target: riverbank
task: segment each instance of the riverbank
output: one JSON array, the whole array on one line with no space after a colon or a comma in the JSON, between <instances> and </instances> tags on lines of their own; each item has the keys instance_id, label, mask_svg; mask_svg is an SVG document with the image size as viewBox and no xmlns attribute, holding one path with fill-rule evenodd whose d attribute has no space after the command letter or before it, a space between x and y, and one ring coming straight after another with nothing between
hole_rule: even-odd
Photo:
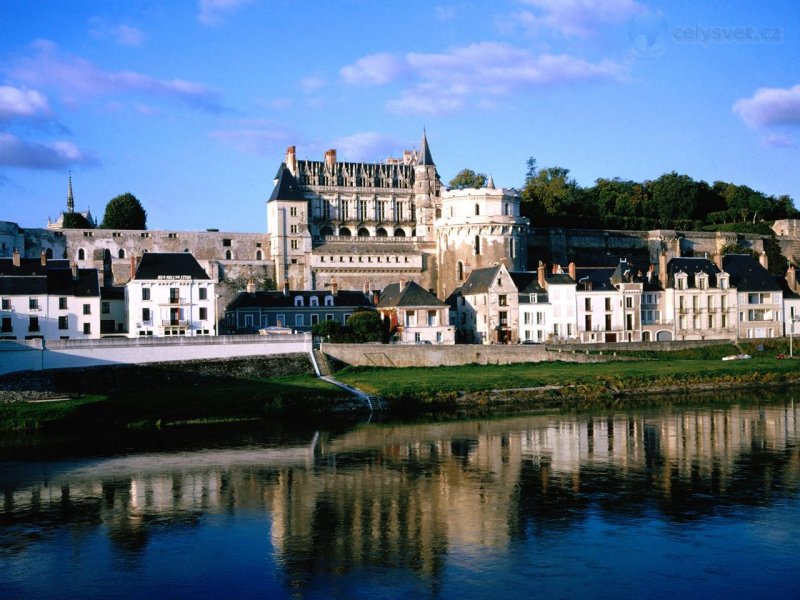
<instances>
[{"instance_id":1,"label":"riverbank","mask_svg":"<svg viewBox=\"0 0 800 600\"><path fill-rule=\"evenodd\" d=\"M191 424L223 423L272 419L323 419L336 414L370 410L367 404L315 376L307 354L299 354L257 359L236 359L225 361L193 361L137 366L119 366L8 375L0 378L0 431L86 431L151 429ZM626 360L579 364L556 362L502 365L465 365L452 367L408 368L346 367L335 374L337 380L382 399L381 406L389 416L411 417L434 413L480 414L540 409L568 410L647 405L666 401L659 394L693 394L712 390L788 386L800 383L800 361L774 358L782 348L779 341L765 347L720 345L700 349L625 356ZM751 350L753 359L722 362L722 355Z\"/></svg>"}]
</instances>

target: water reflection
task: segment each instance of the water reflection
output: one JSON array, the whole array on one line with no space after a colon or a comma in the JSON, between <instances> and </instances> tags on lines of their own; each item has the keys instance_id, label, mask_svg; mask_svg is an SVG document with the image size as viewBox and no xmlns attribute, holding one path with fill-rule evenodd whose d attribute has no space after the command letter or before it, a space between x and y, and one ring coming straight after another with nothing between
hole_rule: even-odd
<instances>
[{"instance_id":1,"label":"water reflection","mask_svg":"<svg viewBox=\"0 0 800 600\"><path fill-rule=\"evenodd\" d=\"M260 577L279 579L284 593L301 592L353 573L380 572L395 569L411 573L431 592L439 593L448 566L510 552L532 540L552 540L564 535L583 535L588 523L599 518L608 524L655 520L669 524L701 524L716 518L731 518L750 507L765 507L797 498L800 473L798 410L793 401L765 405L570 416L530 416L496 420L409 425L371 425L336 434L320 432L302 444L193 452L153 453L78 462L18 463L1 465L0 565L21 569L47 551L59 532L69 531L71 544L79 547L107 539L114 557L136 571L155 540L220 526L215 516L233 520L240 515L262 515L268 522L257 535L268 536L272 570ZM191 552L207 552L194 545Z\"/></svg>"}]
</instances>

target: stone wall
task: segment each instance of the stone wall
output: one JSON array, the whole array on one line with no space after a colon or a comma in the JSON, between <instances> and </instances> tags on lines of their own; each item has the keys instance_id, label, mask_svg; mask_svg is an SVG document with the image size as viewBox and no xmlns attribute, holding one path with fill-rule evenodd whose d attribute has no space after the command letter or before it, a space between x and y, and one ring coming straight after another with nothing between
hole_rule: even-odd
<instances>
[{"instance_id":1,"label":"stone wall","mask_svg":"<svg viewBox=\"0 0 800 600\"><path fill-rule=\"evenodd\" d=\"M0 374L18 371L87 367L120 364L139 364L193 360L212 360L236 357L261 356L289 353L307 353L311 351L311 334L297 334L277 337L255 336L230 336L175 338L144 337L140 338L108 338L88 340L52 340L43 345L42 340L33 340L24 342L0 341Z\"/></svg>"}]
</instances>

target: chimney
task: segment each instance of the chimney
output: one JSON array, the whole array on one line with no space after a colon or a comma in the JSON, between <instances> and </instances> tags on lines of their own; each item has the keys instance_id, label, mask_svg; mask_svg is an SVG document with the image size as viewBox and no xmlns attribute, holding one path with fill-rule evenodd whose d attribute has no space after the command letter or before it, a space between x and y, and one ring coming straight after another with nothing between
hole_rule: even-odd
<instances>
[{"instance_id":1,"label":"chimney","mask_svg":"<svg viewBox=\"0 0 800 600\"><path fill-rule=\"evenodd\" d=\"M666 253L662 252L659 256L659 282L662 288L667 288L667 260Z\"/></svg>"},{"instance_id":2,"label":"chimney","mask_svg":"<svg viewBox=\"0 0 800 600\"><path fill-rule=\"evenodd\" d=\"M399 282L399 291L401 291L401 292L405 289L406 285L406 280L404 279L400 279Z\"/></svg>"},{"instance_id":3,"label":"chimney","mask_svg":"<svg viewBox=\"0 0 800 600\"><path fill-rule=\"evenodd\" d=\"M20 259L20 255L19 250L15 248L12 255L12 260L13 266L18 267L20 267L21 262Z\"/></svg>"},{"instance_id":4,"label":"chimney","mask_svg":"<svg viewBox=\"0 0 800 600\"><path fill-rule=\"evenodd\" d=\"M786 281L788 286L791 291L796 291L797 285L795 269L793 265L790 265L787 270L786 277Z\"/></svg>"},{"instance_id":5,"label":"chimney","mask_svg":"<svg viewBox=\"0 0 800 600\"><path fill-rule=\"evenodd\" d=\"M766 252L762 252L759 257L759 262L764 269L768 271L768 258L766 254Z\"/></svg>"},{"instance_id":6,"label":"chimney","mask_svg":"<svg viewBox=\"0 0 800 600\"><path fill-rule=\"evenodd\" d=\"M539 261L537 271L537 277L539 286L544 289L546 288L545 268L545 264L541 261Z\"/></svg>"},{"instance_id":7,"label":"chimney","mask_svg":"<svg viewBox=\"0 0 800 600\"><path fill-rule=\"evenodd\" d=\"M287 297L290 295L290 287L288 279L284 281L283 291L283 295Z\"/></svg>"},{"instance_id":8,"label":"chimney","mask_svg":"<svg viewBox=\"0 0 800 600\"><path fill-rule=\"evenodd\" d=\"M338 293L338 282L335 277L331 279L331 288L332 294L335 298L336 297Z\"/></svg>"},{"instance_id":9,"label":"chimney","mask_svg":"<svg viewBox=\"0 0 800 600\"><path fill-rule=\"evenodd\" d=\"M40 257L41 265L46 268L47 262L47 258L46 251L42 250Z\"/></svg>"},{"instance_id":10,"label":"chimney","mask_svg":"<svg viewBox=\"0 0 800 600\"><path fill-rule=\"evenodd\" d=\"M285 162L287 167L293 175L296 175L297 171L296 150L296 146L291 146L287 148Z\"/></svg>"},{"instance_id":11,"label":"chimney","mask_svg":"<svg viewBox=\"0 0 800 600\"><path fill-rule=\"evenodd\" d=\"M337 160L337 153L336 149L330 149L326 151L324 156L326 165L329 170L334 171Z\"/></svg>"},{"instance_id":12,"label":"chimney","mask_svg":"<svg viewBox=\"0 0 800 600\"><path fill-rule=\"evenodd\" d=\"M723 256L721 252L716 252L713 256L713 261L717 267L720 271L723 271Z\"/></svg>"},{"instance_id":13,"label":"chimney","mask_svg":"<svg viewBox=\"0 0 800 600\"><path fill-rule=\"evenodd\" d=\"M373 291L373 293L372 302L374 306L377 306L380 300L380 295L378 291Z\"/></svg>"},{"instance_id":14,"label":"chimney","mask_svg":"<svg viewBox=\"0 0 800 600\"><path fill-rule=\"evenodd\" d=\"M675 249L674 256L679 258L682 256L681 251L681 238L677 237L675 239Z\"/></svg>"},{"instance_id":15,"label":"chimney","mask_svg":"<svg viewBox=\"0 0 800 600\"><path fill-rule=\"evenodd\" d=\"M246 292L249 294L255 294L256 290L256 284L254 280L255 279L250 278L247 282L246 287Z\"/></svg>"},{"instance_id":16,"label":"chimney","mask_svg":"<svg viewBox=\"0 0 800 600\"><path fill-rule=\"evenodd\" d=\"M73 262L71 266L72 274L73 279L77 280L78 278L78 267L77 263Z\"/></svg>"},{"instance_id":17,"label":"chimney","mask_svg":"<svg viewBox=\"0 0 800 600\"><path fill-rule=\"evenodd\" d=\"M650 264L647 273L647 281L648 283L652 283L653 276L655 268L654 264Z\"/></svg>"},{"instance_id":18,"label":"chimney","mask_svg":"<svg viewBox=\"0 0 800 600\"><path fill-rule=\"evenodd\" d=\"M576 267L574 262L570 262L568 266L568 272L570 277L574 280L576 280Z\"/></svg>"},{"instance_id":19,"label":"chimney","mask_svg":"<svg viewBox=\"0 0 800 600\"><path fill-rule=\"evenodd\" d=\"M371 281L365 278L363 283L363 287L362 289L363 293L365 296L369 294L370 282Z\"/></svg>"}]
</instances>

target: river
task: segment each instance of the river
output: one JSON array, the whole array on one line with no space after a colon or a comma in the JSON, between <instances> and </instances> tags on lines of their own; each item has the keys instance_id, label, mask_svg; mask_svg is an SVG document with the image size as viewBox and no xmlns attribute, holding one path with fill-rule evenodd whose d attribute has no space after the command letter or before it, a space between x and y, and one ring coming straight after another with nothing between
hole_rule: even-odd
<instances>
[{"instance_id":1,"label":"river","mask_svg":"<svg viewBox=\"0 0 800 600\"><path fill-rule=\"evenodd\" d=\"M173 431L143 441L132 438L90 447L76 441L6 440L0 447L0 599L101 598L506 598L796 598L800 583L800 412L790 392L776 397L704 400L696 405L573 414L541 414L417 423L363 423L327 428L275 428Z\"/></svg>"}]
</instances>

